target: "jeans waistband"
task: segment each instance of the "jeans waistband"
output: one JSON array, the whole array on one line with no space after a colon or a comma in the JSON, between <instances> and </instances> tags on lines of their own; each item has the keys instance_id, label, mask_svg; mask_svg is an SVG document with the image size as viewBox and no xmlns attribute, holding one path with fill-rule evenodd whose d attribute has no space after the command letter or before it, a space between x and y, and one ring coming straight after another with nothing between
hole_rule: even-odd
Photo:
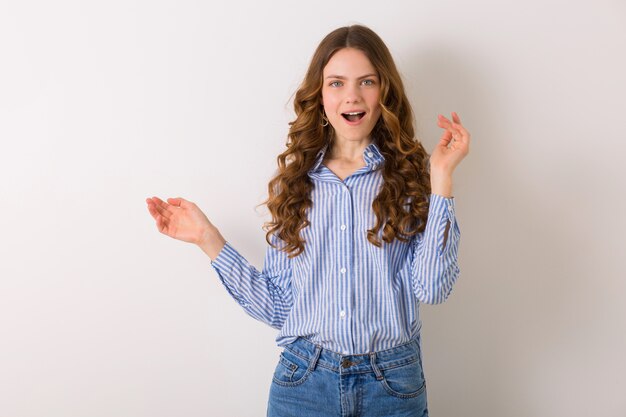
<instances>
[{"instance_id":1,"label":"jeans waistband","mask_svg":"<svg viewBox=\"0 0 626 417\"><path fill-rule=\"evenodd\" d=\"M324 348L303 337L300 337L283 348L309 361L309 366L312 370L317 366L321 366L343 374L350 373L356 373L373 372L378 375L380 370L390 369L420 360L420 351L419 340L415 338L408 342L389 349L363 354L345 355Z\"/></svg>"}]
</instances>

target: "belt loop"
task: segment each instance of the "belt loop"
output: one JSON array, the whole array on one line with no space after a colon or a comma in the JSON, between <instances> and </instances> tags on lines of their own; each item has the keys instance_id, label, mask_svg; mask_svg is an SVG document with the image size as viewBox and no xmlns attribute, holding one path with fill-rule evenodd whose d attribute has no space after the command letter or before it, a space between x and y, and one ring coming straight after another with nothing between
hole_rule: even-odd
<instances>
[{"instance_id":1,"label":"belt loop","mask_svg":"<svg viewBox=\"0 0 626 417\"><path fill-rule=\"evenodd\" d=\"M309 364L309 369L310 371L314 371L320 356L322 348L321 346L316 344L315 346L316 346L314 354Z\"/></svg>"},{"instance_id":2,"label":"belt loop","mask_svg":"<svg viewBox=\"0 0 626 417\"><path fill-rule=\"evenodd\" d=\"M382 380L383 376L378 367L376 363L376 352L372 352L368 355L370 355L370 360L372 368L374 371L377 380Z\"/></svg>"}]
</instances>

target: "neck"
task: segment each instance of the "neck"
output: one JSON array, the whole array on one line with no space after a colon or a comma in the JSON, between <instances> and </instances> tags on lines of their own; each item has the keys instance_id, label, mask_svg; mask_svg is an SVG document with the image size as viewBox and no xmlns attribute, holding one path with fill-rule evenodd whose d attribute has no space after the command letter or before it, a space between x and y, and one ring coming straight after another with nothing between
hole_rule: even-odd
<instances>
[{"instance_id":1,"label":"neck","mask_svg":"<svg viewBox=\"0 0 626 417\"><path fill-rule=\"evenodd\" d=\"M341 140L336 138L333 142L332 148L327 156L328 159L337 160L353 161L360 160L366 147L371 143L371 139L369 137L362 140L356 141Z\"/></svg>"}]
</instances>

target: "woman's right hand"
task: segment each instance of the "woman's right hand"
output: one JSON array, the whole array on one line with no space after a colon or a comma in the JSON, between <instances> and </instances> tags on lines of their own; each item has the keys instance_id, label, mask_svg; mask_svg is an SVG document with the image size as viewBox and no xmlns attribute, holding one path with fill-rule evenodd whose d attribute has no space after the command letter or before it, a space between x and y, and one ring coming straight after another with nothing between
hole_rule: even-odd
<instances>
[{"instance_id":1,"label":"woman's right hand","mask_svg":"<svg viewBox=\"0 0 626 417\"><path fill-rule=\"evenodd\" d=\"M168 198L166 202L155 196L146 200L149 212L156 221L157 227L160 232L166 235L179 240L200 245L207 240L219 234L217 230L195 203L186 200L182 198Z\"/></svg>"}]
</instances>

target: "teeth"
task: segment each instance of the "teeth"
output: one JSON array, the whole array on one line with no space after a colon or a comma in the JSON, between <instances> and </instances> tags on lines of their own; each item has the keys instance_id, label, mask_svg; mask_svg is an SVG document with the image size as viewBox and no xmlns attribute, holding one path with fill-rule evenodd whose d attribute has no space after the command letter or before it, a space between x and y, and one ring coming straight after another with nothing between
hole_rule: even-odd
<instances>
[{"instance_id":1,"label":"teeth","mask_svg":"<svg viewBox=\"0 0 626 417\"><path fill-rule=\"evenodd\" d=\"M347 115L353 115L351 116L362 114L365 112L350 112L348 113L343 113Z\"/></svg>"}]
</instances>

